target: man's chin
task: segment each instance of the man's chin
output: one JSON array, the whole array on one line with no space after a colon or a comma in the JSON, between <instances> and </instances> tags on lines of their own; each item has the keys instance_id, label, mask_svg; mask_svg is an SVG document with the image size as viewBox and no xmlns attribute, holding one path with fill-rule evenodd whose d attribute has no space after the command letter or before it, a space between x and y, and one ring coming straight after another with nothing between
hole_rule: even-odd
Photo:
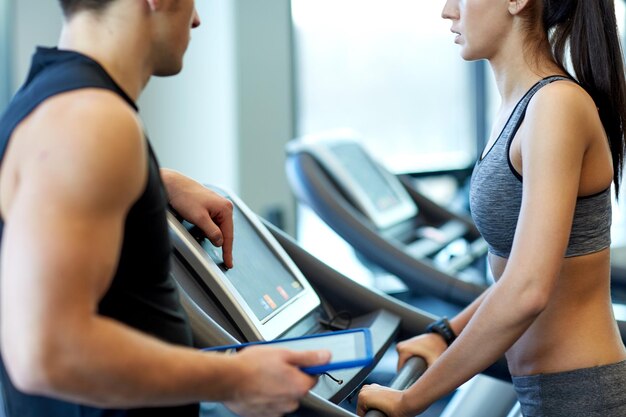
<instances>
[{"instance_id":1,"label":"man's chin","mask_svg":"<svg viewBox=\"0 0 626 417\"><path fill-rule=\"evenodd\" d=\"M166 67L154 69L156 70L153 73L154 76L161 77L166 77L175 75L179 74L182 70L183 67L181 62L181 64L177 65L173 65Z\"/></svg>"}]
</instances>

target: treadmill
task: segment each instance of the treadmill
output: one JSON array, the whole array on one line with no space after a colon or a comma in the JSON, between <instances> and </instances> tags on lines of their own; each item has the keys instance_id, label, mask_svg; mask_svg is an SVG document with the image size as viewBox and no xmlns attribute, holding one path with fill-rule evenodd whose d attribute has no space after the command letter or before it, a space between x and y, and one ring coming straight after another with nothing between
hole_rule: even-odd
<instances>
[{"instance_id":1,"label":"treadmill","mask_svg":"<svg viewBox=\"0 0 626 417\"><path fill-rule=\"evenodd\" d=\"M256 217L234 194L215 188L211 188L233 202L235 234L233 253L236 267L228 271L222 263L221 250L212 246L196 227L179 219L175 213L168 213L168 222L174 248L172 255L172 274L179 288L182 303L189 317L197 348L202 348L239 343L301 336L314 333L365 327L371 331L375 363L366 367L332 371L333 378L343 380L341 384L325 375L321 375L317 384L301 402L301 408L292 415L300 417L319 416L355 417L352 413L338 405L360 387L375 365L394 342L423 332L436 317L382 293L365 287L333 270L299 247L290 237ZM505 416L515 402L514 394L505 388L502 394L494 393L476 416ZM392 388L404 389L417 379L426 368L422 359L412 358L391 383ZM505 362L499 361L488 370L491 374L505 380L510 378ZM366 417L380 417L385 415L376 410L371 410Z\"/></svg>"},{"instance_id":2,"label":"treadmill","mask_svg":"<svg viewBox=\"0 0 626 417\"><path fill-rule=\"evenodd\" d=\"M418 192L408 177L397 177L378 164L363 148L357 135L350 131L341 130L294 139L287 146L287 172L291 187L298 200L311 208L327 224L365 258L400 278L417 293L426 293L462 307L472 301L492 282L486 277L477 280L475 274L468 279L463 268L472 268L486 257L487 246L470 219L447 210ZM460 391L449 404L455 411L440 415L446 417L461 415L455 410L467 410L467 401L472 399L472 407L479 407L474 398L485 401L493 398L486 393L491 384L477 379L464 391ZM626 284L626 252L623 247L612 250L612 282L618 285ZM457 244L461 239L464 252L443 256L445 262L441 262L440 254L445 253L450 245ZM626 342L626 321L622 318L617 323L624 342ZM518 403L507 417L521 416Z\"/></svg>"},{"instance_id":3,"label":"treadmill","mask_svg":"<svg viewBox=\"0 0 626 417\"><path fill-rule=\"evenodd\" d=\"M611 277L612 283L624 287L626 286L626 246L619 246L611 248Z\"/></svg>"},{"instance_id":4,"label":"treadmill","mask_svg":"<svg viewBox=\"0 0 626 417\"><path fill-rule=\"evenodd\" d=\"M484 291L490 283L486 273L487 245L470 219L440 206L416 190L408 178L395 176L379 164L365 151L356 134L341 130L294 139L287 146L287 174L292 190L300 202L313 209L315 213L364 258L401 279L412 292L435 297L462 307L468 304Z\"/></svg>"}]
</instances>

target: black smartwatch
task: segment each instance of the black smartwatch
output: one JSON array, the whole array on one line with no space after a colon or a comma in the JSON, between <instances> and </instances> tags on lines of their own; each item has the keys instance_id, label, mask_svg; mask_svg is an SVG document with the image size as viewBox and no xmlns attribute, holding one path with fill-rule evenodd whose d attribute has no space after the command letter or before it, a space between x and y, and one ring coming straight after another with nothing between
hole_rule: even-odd
<instances>
[{"instance_id":1,"label":"black smartwatch","mask_svg":"<svg viewBox=\"0 0 626 417\"><path fill-rule=\"evenodd\" d=\"M426 332L439 334L444 340L449 347L457 337L456 335L451 327L450 323L446 317L444 317L432 323L426 328Z\"/></svg>"}]
</instances>

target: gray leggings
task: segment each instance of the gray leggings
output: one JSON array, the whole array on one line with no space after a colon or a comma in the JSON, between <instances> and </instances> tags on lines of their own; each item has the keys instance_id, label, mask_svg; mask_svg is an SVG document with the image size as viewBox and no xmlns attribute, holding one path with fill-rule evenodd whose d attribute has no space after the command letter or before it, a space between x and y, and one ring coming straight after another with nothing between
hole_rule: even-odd
<instances>
[{"instance_id":1,"label":"gray leggings","mask_svg":"<svg viewBox=\"0 0 626 417\"><path fill-rule=\"evenodd\" d=\"M519 400L524 417L626 417L626 360L618 363L607 365L564 372L513 377L513 384Z\"/></svg>"}]
</instances>

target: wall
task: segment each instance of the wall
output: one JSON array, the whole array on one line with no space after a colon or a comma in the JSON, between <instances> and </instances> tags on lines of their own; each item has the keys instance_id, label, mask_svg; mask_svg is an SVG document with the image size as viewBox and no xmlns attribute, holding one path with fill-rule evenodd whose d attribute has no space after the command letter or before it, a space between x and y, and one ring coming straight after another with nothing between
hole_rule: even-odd
<instances>
[{"instance_id":1,"label":"wall","mask_svg":"<svg viewBox=\"0 0 626 417\"><path fill-rule=\"evenodd\" d=\"M209 0L196 2L203 24L194 31L192 42L185 58L185 68L180 75L166 79L153 79L140 100L140 106L149 134L163 165L177 169L203 182L214 184L234 190L256 213L265 216L271 211L281 211L287 231L293 232L294 205L284 171L284 146L293 135L293 95L291 67L291 20L289 0Z\"/></svg>"},{"instance_id":2,"label":"wall","mask_svg":"<svg viewBox=\"0 0 626 417\"><path fill-rule=\"evenodd\" d=\"M284 145L293 136L290 18L289 0L269 0L261 2L257 0L206 0L196 2L203 24L196 30L185 61L185 68L179 76L164 80L153 79L140 101L143 116L152 140L163 165L177 169L201 181L227 187L234 190L260 216L277 209L283 213L287 230L293 233L294 205L284 172Z\"/></svg>"},{"instance_id":3,"label":"wall","mask_svg":"<svg viewBox=\"0 0 626 417\"><path fill-rule=\"evenodd\" d=\"M204 183L210 183L238 191L235 92L236 88L233 29L233 0L203 0L196 3L202 22L201 26L193 31L192 40L185 58L183 71L175 77L153 78L140 99L139 104L146 128L162 165L176 169Z\"/></svg>"},{"instance_id":4,"label":"wall","mask_svg":"<svg viewBox=\"0 0 626 417\"><path fill-rule=\"evenodd\" d=\"M0 0L0 64L0 111L4 108L10 98L25 79L29 67L32 54L36 45L51 46L57 43L62 23L62 14L56 1L26 0ZM35 9L38 13L32 13Z\"/></svg>"},{"instance_id":5,"label":"wall","mask_svg":"<svg viewBox=\"0 0 626 417\"><path fill-rule=\"evenodd\" d=\"M259 214L266 215L268 210L277 209L283 213L286 230L293 234L294 214L294 204L285 175L285 144L294 136L293 117L293 94L291 47L291 20L289 0L239 0L237 4L236 23L238 87L238 104L240 191L245 201Z\"/></svg>"},{"instance_id":6,"label":"wall","mask_svg":"<svg viewBox=\"0 0 626 417\"><path fill-rule=\"evenodd\" d=\"M7 63L11 62L11 44L10 40L12 29L12 3L8 0L0 0L0 63ZM0 67L0 113L8 103L12 90L11 69L9 65L1 64Z\"/></svg>"},{"instance_id":7,"label":"wall","mask_svg":"<svg viewBox=\"0 0 626 417\"><path fill-rule=\"evenodd\" d=\"M62 24L62 13L57 0L14 0L12 3L14 24L12 28L13 38L11 43L12 55L12 72L11 81L14 92L24 81L30 66L30 61L36 45L45 46L54 46L58 40Z\"/></svg>"}]
</instances>

